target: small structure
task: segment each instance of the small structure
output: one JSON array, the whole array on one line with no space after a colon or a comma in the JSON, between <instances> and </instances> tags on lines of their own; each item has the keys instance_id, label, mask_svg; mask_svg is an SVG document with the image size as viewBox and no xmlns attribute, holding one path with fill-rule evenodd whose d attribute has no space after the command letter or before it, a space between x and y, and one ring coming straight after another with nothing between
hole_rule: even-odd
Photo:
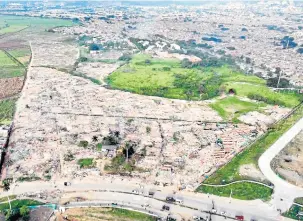
<instances>
[{"instance_id":1,"label":"small structure","mask_svg":"<svg viewBox=\"0 0 303 221\"><path fill-rule=\"evenodd\" d=\"M117 150L118 146L116 145L103 145L102 147L102 151L104 155L104 156L109 157L115 157L117 153Z\"/></svg>"}]
</instances>

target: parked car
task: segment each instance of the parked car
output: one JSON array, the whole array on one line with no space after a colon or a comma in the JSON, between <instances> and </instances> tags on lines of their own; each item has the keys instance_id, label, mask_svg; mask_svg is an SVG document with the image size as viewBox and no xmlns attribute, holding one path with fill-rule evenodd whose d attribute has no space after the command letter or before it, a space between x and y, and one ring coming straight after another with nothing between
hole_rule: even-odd
<instances>
[{"instance_id":1,"label":"parked car","mask_svg":"<svg viewBox=\"0 0 303 221\"><path fill-rule=\"evenodd\" d=\"M174 203L172 202L176 202L176 200L172 197L166 197L166 201L169 202Z\"/></svg>"},{"instance_id":2,"label":"parked car","mask_svg":"<svg viewBox=\"0 0 303 221\"><path fill-rule=\"evenodd\" d=\"M166 205L163 205L162 207L162 211L166 210L167 211L171 210L170 209L170 207Z\"/></svg>"}]
</instances>

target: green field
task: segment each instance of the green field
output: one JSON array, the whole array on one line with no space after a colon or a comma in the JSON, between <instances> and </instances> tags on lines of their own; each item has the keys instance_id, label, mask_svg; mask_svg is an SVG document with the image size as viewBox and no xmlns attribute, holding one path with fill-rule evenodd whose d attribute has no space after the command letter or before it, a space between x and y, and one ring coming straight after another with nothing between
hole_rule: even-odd
<instances>
[{"instance_id":1,"label":"green field","mask_svg":"<svg viewBox=\"0 0 303 221\"><path fill-rule=\"evenodd\" d=\"M130 62L111 74L107 79L107 83L114 89L118 89L128 91L139 94L177 99L200 100L211 99L225 92L226 94L231 89L236 92L236 96L247 97L267 103L272 105L276 104L289 107L293 107L299 103L301 98L295 94L287 94L274 92L267 88L265 80L253 75L246 75L227 66L215 67L213 68L209 67L183 68L181 62L175 59L157 59L145 54L138 54L133 56ZM236 101L240 111L246 112L250 110L254 110L259 108L259 104L255 102L256 108L253 103ZM228 100L221 103L214 104L214 108L220 109L223 106L227 106ZM227 118L229 114L221 112Z\"/></svg>"},{"instance_id":2,"label":"green field","mask_svg":"<svg viewBox=\"0 0 303 221\"><path fill-rule=\"evenodd\" d=\"M236 156L227 164L218 170L212 175L206 179L204 183L211 184L221 184L230 183L237 180L249 179L249 177L244 177L240 176L239 171L240 166L246 164L253 164L257 166L258 159L265 151L268 148L283 134L294 124L303 117L303 105L301 105L290 117L286 119L281 121L273 128L269 129L267 133L253 144L242 152Z\"/></svg>"},{"instance_id":3,"label":"green field","mask_svg":"<svg viewBox=\"0 0 303 221\"><path fill-rule=\"evenodd\" d=\"M21 63L26 66L28 65L30 59L31 53L31 52L30 48L21 48L17 49L9 50L8 53L15 58Z\"/></svg>"},{"instance_id":4,"label":"green field","mask_svg":"<svg viewBox=\"0 0 303 221\"><path fill-rule=\"evenodd\" d=\"M0 124L5 124L10 121L12 120L14 112L15 107L16 99L10 99L6 100L0 101Z\"/></svg>"},{"instance_id":5,"label":"green field","mask_svg":"<svg viewBox=\"0 0 303 221\"><path fill-rule=\"evenodd\" d=\"M237 183L233 184L223 187L213 187L205 186L201 185L196 191L199 192L222 196L227 197L231 196L233 198L244 200L252 200L256 199L269 200L271 196L272 192L272 189L259 184L251 183L245 182L247 183Z\"/></svg>"},{"instance_id":6,"label":"green field","mask_svg":"<svg viewBox=\"0 0 303 221\"><path fill-rule=\"evenodd\" d=\"M48 29L53 27L62 26L71 26L75 24L70 20L68 20L49 18L31 17L23 16L19 16L1 15L0 18L0 23L2 28L0 30L0 35L3 34L11 33L22 30L23 29L27 27L36 28L41 28Z\"/></svg>"},{"instance_id":7,"label":"green field","mask_svg":"<svg viewBox=\"0 0 303 221\"><path fill-rule=\"evenodd\" d=\"M10 25L10 26L0 29L0 35L3 34L16 32L24 29L28 27L27 25Z\"/></svg>"},{"instance_id":8,"label":"green field","mask_svg":"<svg viewBox=\"0 0 303 221\"><path fill-rule=\"evenodd\" d=\"M261 108L267 106L263 103L259 102L252 102L240 100L239 98L232 96L234 97L228 97L223 99L219 99L214 103L210 104L211 107L218 112L221 117L226 120L230 120L237 121L237 118L242 114L244 114L251 111L256 111L261 110Z\"/></svg>"},{"instance_id":9,"label":"green field","mask_svg":"<svg viewBox=\"0 0 303 221\"><path fill-rule=\"evenodd\" d=\"M0 67L8 67L17 66L17 64L10 58L1 50L0 51Z\"/></svg>"},{"instance_id":10,"label":"green field","mask_svg":"<svg viewBox=\"0 0 303 221\"><path fill-rule=\"evenodd\" d=\"M303 197L299 197L301 198L296 198L294 201L294 202L299 204L303 206Z\"/></svg>"},{"instance_id":11,"label":"green field","mask_svg":"<svg viewBox=\"0 0 303 221\"><path fill-rule=\"evenodd\" d=\"M267 103L280 105L288 107L292 107L296 106L299 102L300 100L300 96L295 94L292 94L278 93L271 90L267 87L265 85L261 85L247 84L236 82L229 82L225 84L227 89L231 88L235 90L237 95L245 97L254 98L250 96L256 95L259 96L266 98L263 100Z\"/></svg>"}]
</instances>

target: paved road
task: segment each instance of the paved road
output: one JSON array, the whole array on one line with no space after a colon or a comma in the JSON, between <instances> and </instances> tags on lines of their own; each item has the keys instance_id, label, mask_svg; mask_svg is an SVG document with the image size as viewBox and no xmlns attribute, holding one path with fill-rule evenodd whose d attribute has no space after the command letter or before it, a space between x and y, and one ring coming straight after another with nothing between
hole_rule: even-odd
<instances>
[{"instance_id":1,"label":"paved road","mask_svg":"<svg viewBox=\"0 0 303 221\"><path fill-rule=\"evenodd\" d=\"M271 203L276 209L280 209L282 212L288 210L292 204L294 199L298 197L303 197L303 189L287 182L279 177L271 168L270 164L274 157L279 154L279 152L297 135L298 135L301 130L303 130L303 117L291 128L276 141L259 159L258 163L260 168L262 172L269 181L274 184L274 192L273 197Z\"/></svg>"},{"instance_id":2,"label":"paved road","mask_svg":"<svg viewBox=\"0 0 303 221\"><path fill-rule=\"evenodd\" d=\"M13 186L10 192L2 193L3 196L8 195L15 194L19 195L25 193L33 192L50 191L59 189L65 193L70 193L75 192L78 194L89 191L95 191L93 195L107 191L114 192L117 194L124 194L124 198L129 199L131 203L137 203L132 192L134 190L139 190L143 191L143 195L147 196L149 190L156 190L154 197L162 206L167 196L174 196L183 200L183 207L193 208L183 216L190 216L194 213L203 211L208 213L213 207L213 201L214 203L214 207L217 211L217 213L226 212L229 217L235 217L235 215L244 215L246 221L252 218L259 220L280 220L282 219L276 209L261 201L262 200L249 201L245 201L216 196L198 193L186 192L182 191L174 194L172 190L157 186L142 185L129 183L126 181L116 180L112 182L106 179L100 180L93 180L89 178L86 178L80 181L73 181L71 186L64 186L62 181L55 184L48 182L40 182L42 181L18 183L18 186ZM102 195L101 197L94 199L97 200L102 199ZM112 200L117 198L116 196L112 196ZM181 210L185 212L187 210Z\"/></svg>"}]
</instances>

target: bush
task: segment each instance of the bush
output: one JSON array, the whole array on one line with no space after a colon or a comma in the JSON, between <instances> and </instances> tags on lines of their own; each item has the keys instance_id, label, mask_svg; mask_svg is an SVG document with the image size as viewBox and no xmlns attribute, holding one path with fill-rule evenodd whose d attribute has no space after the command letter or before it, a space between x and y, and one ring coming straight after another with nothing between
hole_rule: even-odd
<instances>
[{"instance_id":1,"label":"bush","mask_svg":"<svg viewBox=\"0 0 303 221\"><path fill-rule=\"evenodd\" d=\"M122 61L126 61L127 62L131 60L132 59L131 55L127 54L123 54L121 57L120 56L118 60Z\"/></svg>"},{"instance_id":2,"label":"bush","mask_svg":"<svg viewBox=\"0 0 303 221\"><path fill-rule=\"evenodd\" d=\"M82 158L84 159L80 159L79 158L78 163L80 166L80 168L89 168L93 167L93 158Z\"/></svg>"},{"instance_id":3,"label":"bush","mask_svg":"<svg viewBox=\"0 0 303 221\"><path fill-rule=\"evenodd\" d=\"M81 147L87 148L89 143L88 142L88 141L83 140L81 141L80 141L78 146Z\"/></svg>"},{"instance_id":4,"label":"bush","mask_svg":"<svg viewBox=\"0 0 303 221\"><path fill-rule=\"evenodd\" d=\"M148 125L146 128L146 133L149 134L150 134L151 130L151 129Z\"/></svg>"},{"instance_id":5,"label":"bush","mask_svg":"<svg viewBox=\"0 0 303 221\"><path fill-rule=\"evenodd\" d=\"M91 45L90 43L89 50L93 51L97 51L101 49L101 48L98 44L92 43Z\"/></svg>"},{"instance_id":6,"label":"bush","mask_svg":"<svg viewBox=\"0 0 303 221\"><path fill-rule=\"evenodd\" d=\"M68 150L68 151L64 156L64 160L67 161L71 161L75 159L74 156L70 150Z\"/></svg>"}]
</instances>

